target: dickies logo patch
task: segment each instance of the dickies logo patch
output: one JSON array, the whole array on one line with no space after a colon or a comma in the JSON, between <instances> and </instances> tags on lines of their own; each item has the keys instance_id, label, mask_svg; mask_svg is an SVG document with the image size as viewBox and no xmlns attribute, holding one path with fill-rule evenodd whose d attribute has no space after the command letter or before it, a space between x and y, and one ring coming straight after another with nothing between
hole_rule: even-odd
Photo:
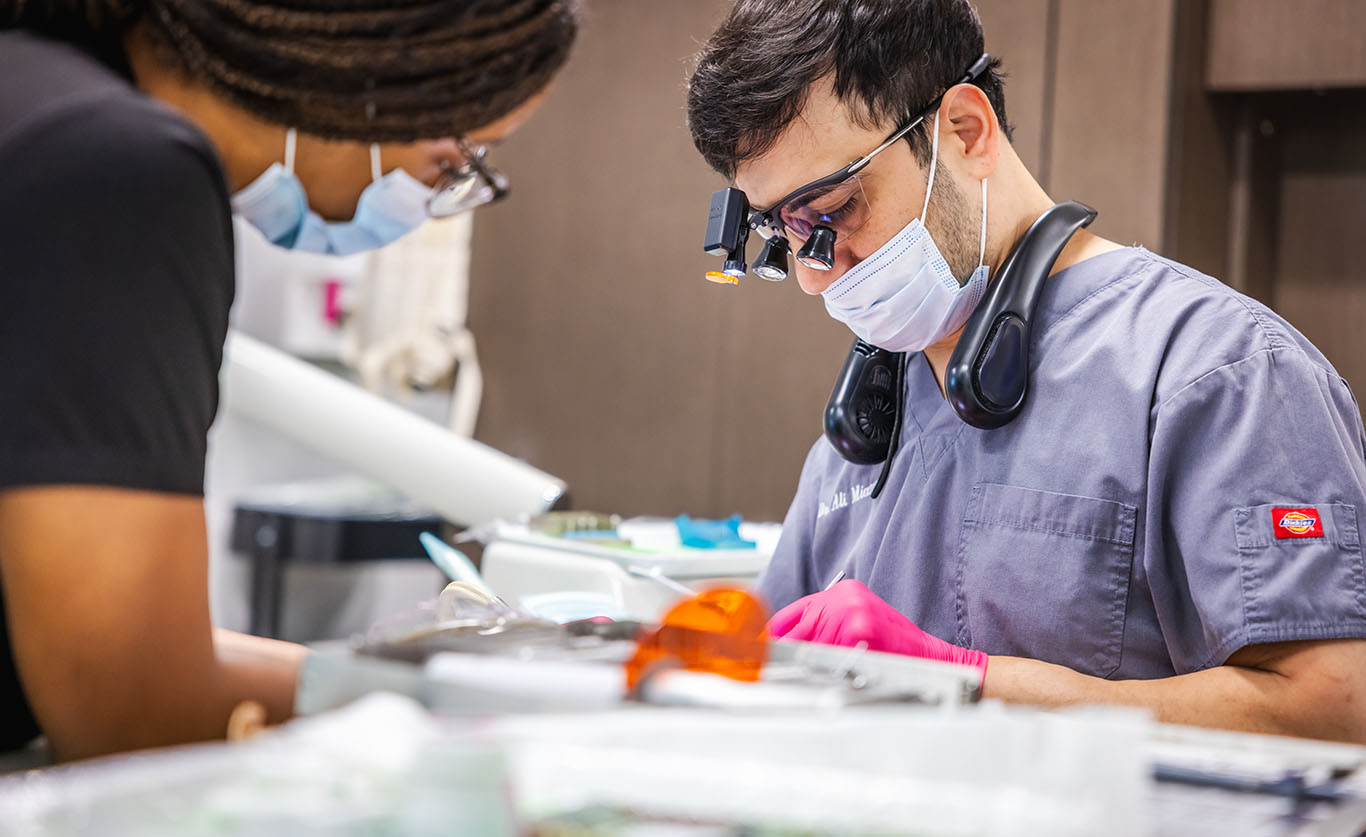
<instances>
[{"instance_id":1,"label":"dickies logo patch","mask_svg":"<svg viewBox=\"0 0 1366 837\"><path fill-rule=\"evenodd\" d=\"M1276 539L1297 538L1320 538L1324 536L1321 519L1316 508L1272 508L1271 514Z\"/></svg>"}]
</instances>

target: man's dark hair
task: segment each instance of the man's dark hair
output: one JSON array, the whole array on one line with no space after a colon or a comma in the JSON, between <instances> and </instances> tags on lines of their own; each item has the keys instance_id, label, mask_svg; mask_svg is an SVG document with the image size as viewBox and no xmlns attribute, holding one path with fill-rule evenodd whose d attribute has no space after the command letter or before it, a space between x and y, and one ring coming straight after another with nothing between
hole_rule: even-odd
<instances>
[{"instance_id":1,"label":"man's dark hair","mask_svg":"<svg viewBox=\"0 0 1366 837\"><path fill-rule=\"evenodd\" d=\"M544 89L564 63L580 23L579 0L0 0L0 29L17 26L95 47L102 53L130 26L140 24L164 60L256 116L321 137L372 142L404 142L460 135L498 120Z\"/></svg>"},{"instance_id":2,"label":"man's dark hair","mask_svg":"<svg viewBox=\"0 0 1366 837\"><path fill-rule=\"evenodd\" d=\"M847 106L854 123L866 128L900 125L959 79L985 50L981 22L968 0L740 0L700 52L688 89L688 120L695 145L710 166L730 179L740 163L763 156L801 111L813 83L830 75L836 97ZM999 59L993 59L990 69L976 79L1009 137ZM928 124L906 136L921 164L929 162Z\"/></svg>"}]
</instances>

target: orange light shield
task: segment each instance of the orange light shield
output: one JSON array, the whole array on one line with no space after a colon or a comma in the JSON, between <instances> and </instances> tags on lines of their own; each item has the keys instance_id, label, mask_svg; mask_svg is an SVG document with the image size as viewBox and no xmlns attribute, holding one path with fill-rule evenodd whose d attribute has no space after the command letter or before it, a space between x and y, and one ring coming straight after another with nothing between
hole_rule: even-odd
<instances>
[{"instance_id":1,"label":"orange light shield","mask_svg":"<svg viewBox=\"0 0 1366 837\"><path fill-rule=\"evenodd\" d=\"M674 606L664 617L659 626L642 632L637 641L637 650L626 666L628 692L635 692L641 681L658 670L677 668L720 675L737 681L756 682L767 658L767 607L748 591L732 588L718 588L703 592Z\"/></svg>"}]
</instances>

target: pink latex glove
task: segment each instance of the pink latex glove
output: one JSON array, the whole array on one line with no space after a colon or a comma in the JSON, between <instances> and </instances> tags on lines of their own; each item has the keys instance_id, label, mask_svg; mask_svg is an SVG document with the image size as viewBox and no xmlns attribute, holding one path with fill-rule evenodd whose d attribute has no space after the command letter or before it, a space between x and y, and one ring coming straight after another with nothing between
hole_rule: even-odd
<instances>
[{"instance_id":1,"label":"pink latex glove","mask_svg":"<svg viewBox=\"0 0 1366 837\"><path fill-rule=\"evenodd\" d=\"M868 649L972 666L985 676L988 657L984 652L954 645L926 633L857 580L844 580L825 591L804 597L777 612L768 622L768 631L774 639L796 640L841 646L854 646L865 642Z\"/></svg>"}]
</instances>

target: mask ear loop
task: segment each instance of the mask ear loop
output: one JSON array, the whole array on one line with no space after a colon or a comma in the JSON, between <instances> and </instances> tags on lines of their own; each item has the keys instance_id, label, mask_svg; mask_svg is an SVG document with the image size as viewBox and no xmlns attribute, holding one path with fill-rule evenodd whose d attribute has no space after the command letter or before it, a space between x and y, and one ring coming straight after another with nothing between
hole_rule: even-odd
<instances>
[{"instance_id":1,"label":"mask ear loop","mask_svg":"<svg viewBox=\"0 0 1366 837\"><path fill-rule=\"evenodd\" d=\"M987 179L983 178L981 182L982 192L981 232L979 250L979 268L984 264L984 259L987 228Z\"/></svg>"},{"instance_id":2,"label":"mask ear loop","mask_svg":"<svg viewBox=\"0 0 1366 837\"><path fill-rule=\"evenodd\" d=\"M294 173L294 163L295 157L297 136L295 128L289 128L286 133L285 140L285 148L284 163L286 168L290 173Z\"/></svg>"},{"instance_id":3,"label":"mask ear loop","mask_svg":"<svg viewBox=\"0 0 1366 837\"><path fill-rule=\"evenodd\" d=\"M370 154L372 181L379 181L382 177L382 169L380 157L380 149L378 144L372 143L370 147Z\"/></svg>"},{"instance_id":4,"label":"mask ear loop","mask_svg":"<svg viewBox=\"0 0 1366 837\"><path fill-rule=\"evenodd\" d=\"M870 496L875 499L880 496L887 483L890 474L892 463L898 450L904 420L905 382L908 369L908 361L906 353L897 353L897 369L894 390L895 405L894 420L888 449L881 471ZM938 129L938 111L933 124L932 154L925 198L920 218L923 226L927 212L936 172L939 134Z\"/></svg>"},{"instance_id":5,"label":"mask ear loop","mask_svg":"<svg viewBox=\"0 0 1366 837\"><path fill-rule=\"evenodd\" d=\"M896 408L888 451L878 478L871 493L871 497L876 499L885 487L889 478L893 460L898 450L904 417L905 381L908 369L908 359L906 353L898 353L896 380L894 391ZM932 147L932 154L924 204L922 207L921 222L923 226L927 212L936 172L939 134L938 129L938 113L936 112L933 128ZM983 192L982 229L979 254L979 267L985 254L986 180L982 179Z\"/></svg>"}]
</instances>

